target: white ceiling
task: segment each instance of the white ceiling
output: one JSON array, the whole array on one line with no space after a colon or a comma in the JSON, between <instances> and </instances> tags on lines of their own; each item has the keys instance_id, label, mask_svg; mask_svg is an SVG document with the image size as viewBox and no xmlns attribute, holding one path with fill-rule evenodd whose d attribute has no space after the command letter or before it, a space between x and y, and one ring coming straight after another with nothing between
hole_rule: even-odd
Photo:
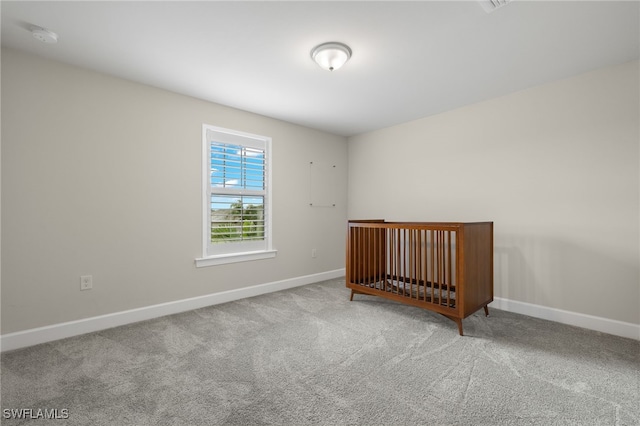
<instances>
[{"instance_id":1,"label":"white ceiling","mask_svg":"<svg viewBox=\"0 0 640 426\"><path fill-rule=\"evenodd\" d=\"M353 2L166 2L57 2L1 1L1 45L184 94L333 133L348 136L416 119L609 65L638 59L640 50L640 2L585 1L553 2L516 0L488 15L477 1ZM332 72L321 70L310 58L310 49L326 41L340 41L352 47L353 57L342 69ZM59 42L53 46L36 41L28 30L34 24L59 33Z\"/></svg>"}]
</instances>

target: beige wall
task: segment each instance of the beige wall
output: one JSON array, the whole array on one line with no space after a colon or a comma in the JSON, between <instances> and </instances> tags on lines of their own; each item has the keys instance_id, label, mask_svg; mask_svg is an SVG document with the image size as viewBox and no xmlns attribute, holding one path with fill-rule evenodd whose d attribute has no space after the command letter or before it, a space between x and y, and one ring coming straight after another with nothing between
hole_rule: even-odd
<instances>
[{"instance_id":1,"label":"beige wall","mask_svg":"<svg viewBox=\"0 0 640 426\"><path fill-rule=\"evenodd\" d=\"M4 49L2 53L2 237L1 292L2 334L269 282L344 268L344 221L349 218L384 218L391 220L495 221L495 296L639 324L639 240L640 152L638 62L612 67L383 130L346 139L291 124ZM274 247L279 250L276 259L203 268L194 267L194 259L201 256L201 123L205 123L273 137L274 158ZM309 161L337 165L337 181L350 183L336 188L337 208L309 208ZM94 275L94 290L79 292L79 275ZM312 247L319 251L316 260L309 257Z\"/></svg>"},{"instance_id":2,"label":"beige wall","mask_svg":"<svg viewBox=\"0 0 640 426\"><path fill-rule=\"evenodd\" d=\"M499 297L636 324L640 323L639 264L639 71L637 61L592 72L427 118L349 138L349 163L348 216L353 219L384 218L390 220L495 221L495 295Z\"/></svg>"},{"instance_id":3,"label":"beige wall","mask_svg":"<svg viewBox=\"0 0 640 426\"><path fill-rule=\"evenodd\" d=\"M337 207L318 209L309 207L309 161L336 164L338 182L347 181L347 146L344 138L20 53L2 49L2 334L264 283L344 268L344 235L346 215L346 185L336 188ZM273 137L273 241L278 253L275 259L195 269L194 259L201 256L201 146L202 123ZM79 292L79 276L93 274L94 290ZM317 258L311 259L311 248L317 248Z\"/></svg>"}]
</instances>

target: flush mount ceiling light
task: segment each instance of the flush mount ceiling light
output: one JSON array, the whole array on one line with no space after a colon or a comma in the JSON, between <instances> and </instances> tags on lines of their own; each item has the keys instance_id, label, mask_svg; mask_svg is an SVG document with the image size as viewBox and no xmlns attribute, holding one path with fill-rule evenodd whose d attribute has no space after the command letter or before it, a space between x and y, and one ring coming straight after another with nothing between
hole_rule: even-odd
<instances>
[{"instance_id":1,"label":"flush mount ceiling light","mask_svg":"<svg viewBox=\"0 0 640 426\"><path fill-rule=\"evenodd\" d=\"M352 53L351 49L345 44L337 42L327 42L317 46L311 50L311 58L322 68L326 70L331 71L338 69L344 65L349 59Z\"/></svg>"},{"instance_id":2,"label":"flush mount ceiling light","mask_svg":"<svg viewBox=\"0 0 640 426\"><path fill-rule=\"evenodd\" d=\"M58 39L58 35L55 33L46 29L39 27L31 27L31 31L34 38L44 43L53 44L57 43Z\"/></svg>"}]
</instances>

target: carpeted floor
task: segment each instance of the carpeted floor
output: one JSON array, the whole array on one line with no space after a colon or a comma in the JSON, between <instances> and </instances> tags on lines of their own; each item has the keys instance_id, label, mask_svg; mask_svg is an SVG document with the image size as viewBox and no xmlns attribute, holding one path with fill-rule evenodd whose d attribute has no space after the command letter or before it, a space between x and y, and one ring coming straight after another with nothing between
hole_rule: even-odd
<instances>
[{"instance_id":1,"label":"carpeted floor","mask_svg":"<svg viewBox=\"0 0 640 426\"><path fill-rule=\"evenodd\" d=\"M129 425L208 425L223 424L342 425L640 425L640 342L492 309L488 318L480 312L464 320L465 336L459 337L455 323L431 312L368 296L356 295L351 303L343 280L338 279L49 343L3 354L1 362L1 389L3 418L13 409L52 410L69 417L58 421L2 419L2 424Z\"/></svg>"}]
</instances>

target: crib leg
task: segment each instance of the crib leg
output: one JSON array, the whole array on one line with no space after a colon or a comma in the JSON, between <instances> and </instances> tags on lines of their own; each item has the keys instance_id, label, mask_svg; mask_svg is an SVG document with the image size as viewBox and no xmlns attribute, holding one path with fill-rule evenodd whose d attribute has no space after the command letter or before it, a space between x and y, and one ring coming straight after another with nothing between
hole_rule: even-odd
<instances>
[{"instance_id":1,"label":"crib leg","mask_svg":"<svg viewBox=\"0 0 640 426\"><path fill-rule=\"evenodd\" d=\"M440 314L455 322L458 326L459 335L462 336L463 336L463 330L462 319L451 316L444 314Z\"/></svg>"},{"instance_id":2,"label":"crib leg","mask_svg":"<svg viewBox=\"0 0 640 426\"><path fill-rule=\"evenodd\" d=\"M484 308L485 316L489 316L488 305L485 305Z\"/></svg>"},{"instance_id":3,"label":"crib leg","mask_svg":"<svg viewBox=\"0 0 640 426\"><path fill-rule=\"evenodd\" d=\"M351 291L350 300L351 301L353 301L354 292L353 288Z\"/></svg>"}]
</instances>

